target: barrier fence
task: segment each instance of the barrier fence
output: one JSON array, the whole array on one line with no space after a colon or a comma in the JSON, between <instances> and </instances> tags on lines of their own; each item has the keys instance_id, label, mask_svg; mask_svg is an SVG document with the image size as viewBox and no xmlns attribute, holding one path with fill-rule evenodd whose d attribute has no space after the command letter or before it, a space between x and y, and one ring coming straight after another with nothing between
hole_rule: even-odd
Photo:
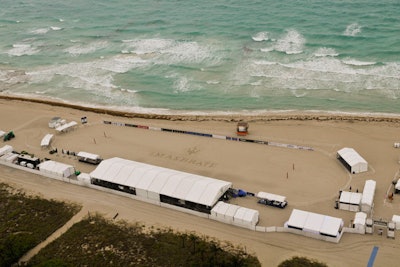
<instances>
[{"instance_id":1,"label":"barrier fence","mask_svg":"<svg viewBox=\"0 0 400 267\"><path fill-rule=\"evenodd\" d=\"M215 138L224 140L244 142L273 146L280 147L295 149L312 151L314 150L312 147L302 146L291 144L287 144L274 142L259 140L250 139L239 137L235 137L219 135L213 134L190 131L174 129L154 127L134 124L117 122L107 121L103 121L104 124L137 128L151 130L168 132L175 133L192 135L204 137Z\"/></svg>"}]
</instances>

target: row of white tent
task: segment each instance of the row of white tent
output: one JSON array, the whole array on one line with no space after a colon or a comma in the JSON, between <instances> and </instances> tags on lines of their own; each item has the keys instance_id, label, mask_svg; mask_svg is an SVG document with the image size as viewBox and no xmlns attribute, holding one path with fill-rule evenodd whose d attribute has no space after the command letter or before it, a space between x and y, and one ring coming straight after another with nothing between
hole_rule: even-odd
<instances>
[{"instance_id":1,"label":"row of white tent","mask_svg":"<svg viewBox=\"0 0 400 267\"><path fill-rule=\"evenodd\" d=\"M258 222L259 218L259 211L243 207L240 206L219 201L214 207L211 211L210 218L219 221L230 224L237 225L243 227L254 228Z\"/></svg>"},{"instance_id":2,"label":"row of white tent","mask_svg":"<svg viewBox=\"0 0 400 267\"><path fill-rule=\"evenodd\" d=\"M289 219L285 226L289 228L292 228L315 234L328 236L333 237L337 237L341 231L344 223L343 219L315 213L296 209L293 210Z\"/></svg>"},{"instance_id":3,"label":"row of white tent","mask_svg":"<svg viewBox=\"0 0 400 267\"><path fill-rule=\"evenodd\" d=\"M362 193L354 192L342 191L340 196L339 203L339 209L352 211L355 212L363 211L364 212L370 212L373 206L373 202L375 191L376 185L376 181L372 180L367 180L365 183L364 188Z\"/></svg>"}]
</instances>

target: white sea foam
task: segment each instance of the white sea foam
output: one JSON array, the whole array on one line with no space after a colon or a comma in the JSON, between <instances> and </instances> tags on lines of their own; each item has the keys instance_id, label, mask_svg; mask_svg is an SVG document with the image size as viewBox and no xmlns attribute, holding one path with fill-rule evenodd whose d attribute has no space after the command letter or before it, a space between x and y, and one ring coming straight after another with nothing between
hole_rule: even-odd
<instances>
[{"instance_id":1,"label":"white sea foam","mask_svg":"<svg viewBox=\"0 0 400 267\"><path fill-rule=\"evenodd\" d=\"M355 36L361 32L362 27L357 23L353 23L348 25L343 33L343 35L348 36Z\"/></svg>"},{"instance_id":2,"label":"white sea foam","mask_svg":"<svg viewBox=\"0 0 400 267\"><path fill-rule=\"evenodd\" d=\"M340 54L336 52L335 49L331 48L321 47L323 48L319 48L316 52L315 50L314 55L317 57L323 57L328 56L335 57L339 55Z\"/></svg>"},{"instance_id":3,"label":"white sea foam","mask_svg":"<svg viewBox=\"0 0 400 267\"><path fill-rule=\"evenodd\" d=\"M31 44L14 44L12 49L10 49L7 53L8 55L13 56L20 56L29 55L33 55L41 51L38 48L34 47L33 48Z\"/></svg>"},{"instance_id":4,"label":"white sea foam","mask_svg":"<svg viewBox=\"0 0 400 267\"><path fill-rule=\"evenodd\" d=\"M54 31L58 31L63 29L64 28L53 26L51 26L50 29Z\"/></svg>"},{"instance_id":5,"label":"white sea foam","mask_svg":"<svg viewBox=\"0 0 400 267\"><path fill-rule=\"evenodd\" d=\"M259 42L268 40L270 38L268 37L269 33L267 32L260 32L258 33L253 36L252 37L253 40Z\"/></svg>"},{"instance_id":6,"label":"white sea foam","mask_svg":"<svg viewBox=\"0 0 400 267\"><path fill-rule=\"evenodd\" d=\"M342 61L342 62L348 65L359 66L367 66L374 65L377 63L375 62L360 61L353 59L345 59L343 60Z\"/></svg>"},{"instance_id":7,"label":"white sea foam","mask_svg":"<svg viewBox=\"0 0 400 267\"><path fill-rule=\"evenodd\" d=\"M282 37L277 40L274 46L275 51L283 52L287 54L298 54L303 52L303 48L305 43L305 39L298 31L291 29L293 30L288 30L286 34Z\"/></svg>"},{"instance_id":8,"label":"white sea foam","mask_svg":"<svg viewBox=\"0 0 400 267\"><path fill-rule=\"evenodd\" d=\"M108 42L106 41L97 41L87 44L77 44L72 46L65 49L64 48L64 52L66 52L74 56L78 56L82 54L87 54L92 53L100 49L106 48L108 44Z\"/></svg>"},{"instance_id":9,"label":"white sea foam","mask_svg":"<svg viewBox=\"0 0 400 267\"><path fill-rule=\"evenodd\" d=\"M276 62L268 61L264 60L256 60L255 59L254 64L259 65L274 65L278 63Z\"/></svg>"},{"instance_id":10,"label":"white sea foam","mask_svg":"<svg viewBox=\"0 0 400 267\"><path fill-rule=\"evenodd\" d=\"M51 29L49 28L38 28L40 29L36 29L31 31L30 32L34 34L40 34L38 35L45 34Z\"/></svg>"},{"instance_id":11,"label":"white sea foam","mask_svg":"<svg viewBox=\"0 0 400 267\"><path fill-rule=\"evenodd\" d=\"M216 80L209 80L205 83L210 84L219 84L220 82Z\"/></svg>"},{"instance_id":12,"label":"white sea foam","mask_svg":"<svg viewBox=\"0 0 400 267\"><path fill-rule=\"evenodd\" d=\"M274 50L274 47L269 47L267 48L261 48L260 51L263 52L270 52Z\"/></svg>"},{"instance_id":13,"label":"white sea foam","mask_svg":"<svg viewBox=\"0 0 400 267\"><path fill-rule=\"evenodd\" d=\"M211 50L207 47L199 45L197 42L187 41L177 41L169 39L152 38L152 39L124 40L122 41L128 48L123 50L129 50L133 53L140 55L144 55L151 54L154 58L155 63L162 64L166 64L182 62L195 63L201 62L207 59L212 59L212 54Z\"/></svg>"}]
</instances>

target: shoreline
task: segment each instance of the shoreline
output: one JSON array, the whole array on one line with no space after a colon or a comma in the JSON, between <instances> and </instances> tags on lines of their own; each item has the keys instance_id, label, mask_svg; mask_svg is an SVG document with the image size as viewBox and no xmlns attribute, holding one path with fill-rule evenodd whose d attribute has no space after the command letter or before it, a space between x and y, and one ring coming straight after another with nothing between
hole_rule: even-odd
<instances>
[{"instance_id":1,"label":"shoreline","mask_svg":"<svg viewBox=\"0 0 400 267\"><path fill-rule=\"evenodd\" d=\"M238 113L224 114L179 114L145 113L133 112L101 107L93 107L54 100L47 99L31 98L20 96L0 94L0 99L4 100L28 102L60 107L68 108L76 110L86 111L95 113L128 118L157 119L175 121L215 121L236 122L245 120L249 122L262 121L346 121L351 122L355 121L364 122L383 122L400 123L400 114L359 113L324 111L273 111L262 114L242 114Z\"/></svg>"}]
</instances>

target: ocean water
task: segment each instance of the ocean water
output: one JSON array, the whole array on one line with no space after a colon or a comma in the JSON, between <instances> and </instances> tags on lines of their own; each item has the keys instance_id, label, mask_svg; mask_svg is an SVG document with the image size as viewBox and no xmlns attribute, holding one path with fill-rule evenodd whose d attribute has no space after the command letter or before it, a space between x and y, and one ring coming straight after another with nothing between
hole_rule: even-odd
<instances>
[{"instance_id":1,"label":"ocean water","mask_svg":"<svg viewBox=\"0 0 400 267\"><path fill-rule=\"evenodd\" d=\"M0 0L0 93L52 99L85 105L152 113L257 113L288 110L308 111L313 110L365 113L400 113L400 0L336 0L332 1L314 0L283 1L267 0L244 1L228 0L181 1L177 0L68 0Z\"/></svg>"}]
</instances>

